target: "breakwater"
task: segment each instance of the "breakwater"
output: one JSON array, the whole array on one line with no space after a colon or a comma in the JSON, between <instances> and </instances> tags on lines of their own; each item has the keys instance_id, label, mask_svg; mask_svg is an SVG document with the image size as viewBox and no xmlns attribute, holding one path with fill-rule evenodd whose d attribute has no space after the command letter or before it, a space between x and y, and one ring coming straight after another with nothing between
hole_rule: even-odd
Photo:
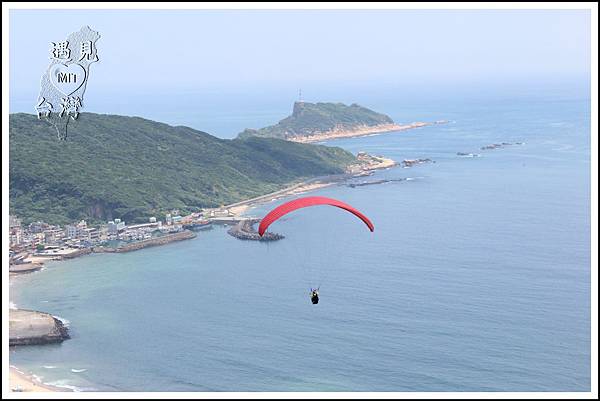
<instances>
[{"instance_id":1,"label":"breakwater","mask_svg":"<svg viewBox=\"0 0 600 401\"><path fill-rule=\"evenodd\" d=\"M88 254L92 252L92 248L83 248L76 251L65 254L60 257L63 259L71 259L80 256Z\"/></svg>"},{"instance_id":2,"label":"breakwater","mask_svg":"<svg viewBox=\"0 0 600 401\"><path fill-rule=\"evenodd\" d=\"M257 231L252 227L261 220L259 219L246 219L240 221L234 226L228 230L228 234L236 238L243 240L270 241L274 241L279 240L284 238L284 236L280 234L275 233L267 232L261 237Z\"/></svg>"},{"instance_id":3,"label":"breakwater","mask_svg":"<svg viewBox=\"0 0 600 401\"><path fill-rule=\"evenodd\" d=\"M32 310L16 309L9 310L9 345L37 345L61 342L69 338L68 330L66 326L58 319L49 314Z\"/></svg>"},{"instance_id":4,"label":"breakwater","mask_svg":"<svg viewBox=\"0 0 600 401\"><path fill-rule=\"evenodd\" d=\"M161 245L176 241L191 239L196 237L196 234L188 230L183 231L154 238L135 242L114 248L112 247L97 247L93 248L93 252L98 253L118 253L134 251L148 247Z\"/></svg>"},{"instance_id":5,"label":"breakwater","mask_svg":"<svg viewBox=\"0 0 600 401\"><path fill-rule=\"evenodd\" d=\"M399 179L384 179L367 181L352 183L347 184L348 187L352 188L365 186L382 184L392 182L400 182L408 180L405 178L401 178Z\"/></svg>"}]
</instances>

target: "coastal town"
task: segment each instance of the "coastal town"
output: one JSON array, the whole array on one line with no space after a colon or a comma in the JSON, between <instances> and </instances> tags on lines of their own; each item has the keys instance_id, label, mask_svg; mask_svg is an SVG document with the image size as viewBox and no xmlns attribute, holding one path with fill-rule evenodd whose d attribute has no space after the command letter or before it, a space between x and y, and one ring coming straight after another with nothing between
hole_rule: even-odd
<instances>
[{"instance_id":1,"label":"coastal town","mask_svg":"<svg viewBox=\"0 0 600 401\"><path fill-rule=\"evenodd\" d=\"M210 227L211 222L201 218L201 213L196 213L183 218L176 209L166 214L165 220L161 221L154 217L149 217L147 223L126 225L125 221L117 218L99 226L90 226L85 219L62 226L50 224L40 221L24 224L18 216L10 215L9 220L9 247L10 264L9 269L11 273L21 273L39 270L45 261L67 259L94 252L109 252L117 250L127 251L137 244L149 246L194 236L190 232Z\"/></svg>"},{"instance_id":2,"label":"coastal town","mask_svg":"<svg viewBox=\"0 0 600 401\"><path fill-rule=\"evenodd\" d=\"M128 224L119 217L102 224L93 225L84 220L76 221L62 226L40 221L24 224L17 215L9 215L9 253L10 259L9 272L14 273L26 273L41 269L46 261L68 259L91 253L125 252L196 237L195 232L211 228L213 224L222 224L235 226L228 232L233 236L240 239L259 239L252 231L252 226L247 223L255 217L240 217L249 207L286 196L294 195L342 182L349 178L370 175L376 170L388 168L398 165L395 161L379 156L370 155L361 151L357 155L357 162L348 166L343 174L319 177L298 183L275 192L217 208L206 208L184 216L176 209L168 211L163 220L150 215L145 223ZM404 165L414 162L405 160Z\"/></svg>"}]
</instances>

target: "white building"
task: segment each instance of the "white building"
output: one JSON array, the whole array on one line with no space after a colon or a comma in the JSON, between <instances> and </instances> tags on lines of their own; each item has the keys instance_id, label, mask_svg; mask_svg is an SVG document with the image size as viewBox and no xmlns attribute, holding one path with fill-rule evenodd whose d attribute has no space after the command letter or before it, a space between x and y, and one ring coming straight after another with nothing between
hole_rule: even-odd
<instances>
[{"instance_id":1,"label":"white building","mask_svg":"<svg viewBox=\"0 0 600 401\"><path fill-rule=\"evenodd\" d=\"M65 228L65 236L69 238L77 238L78 236L78 227L75 225L66 225Z\"/></svg>"},{"instance_id":2,"label":"white building","mask_svg":"<svg viewBox=\"0 0 600 401\"><path fill-rule=\"evenodd\" d=\"M117 234L121 231L125 230L126 229L125 222L124 222L119 219L114 219L114 221L109 221L107 225L109 235L113 234Z\"/></svg>"}]
</instances>

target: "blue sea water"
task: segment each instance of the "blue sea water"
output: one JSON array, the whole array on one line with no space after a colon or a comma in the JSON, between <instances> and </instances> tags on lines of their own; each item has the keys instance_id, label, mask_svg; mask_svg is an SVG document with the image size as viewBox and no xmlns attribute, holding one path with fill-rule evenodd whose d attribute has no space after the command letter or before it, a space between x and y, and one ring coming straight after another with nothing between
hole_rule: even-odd
<instances>
[{"instance_id":1,"label":"blue sea water","mask_svg":"<svg viewBox=\"0 0 600 401\"><path fill-rule=\"evenodd\" d=\"M440 101L412 108L390 102L372 105L400 121L448 119L451 123L403 132L332 141L326 144L395 158L432 158L436 163L380 171L369 179L412 178L404 181L353 188L342 185L320 189L315 194L338 198L362 210L377 226L373 234L350 215L334 208L320 207L302 210L273 225L272 230L287 235L285 240L268 244L240 241L228 236L224 227L202 232L195 239L125 254L97 254L48 265L44 271L16 278L11 286L11 300L20 307L47 311L70 321L71 339L60 344L11 349L10 363L38 375L44 382L87 390L156 391L590 391L590 99L505 97L484 102ZM321 302L313 307L307 295L310 285L321 285ZM496 142L524 142L491 151L479 148ZM259 216L282 201L277 200L247 212ZM477 153L481 157L459 157L456 152Z\"/></svg>"}]
</instances>

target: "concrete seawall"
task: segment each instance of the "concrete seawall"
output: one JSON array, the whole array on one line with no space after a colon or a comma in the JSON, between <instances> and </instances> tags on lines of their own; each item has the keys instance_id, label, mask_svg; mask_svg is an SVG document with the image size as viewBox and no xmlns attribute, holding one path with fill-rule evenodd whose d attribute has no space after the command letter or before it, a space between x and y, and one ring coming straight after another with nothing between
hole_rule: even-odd
<instances>
[{"instance_id":1,"label":"concrete seawall","mask_svg":"<svg viewBox=\"0 0 600 401\"><path fill-rule=\"evenodd\" d=\"M82 248L80 250L66 254L61 257L64 259L71 259L80 256L88 254L92 252L92 249L90 248Z\"/></svg>"},{"instance_id":2,"label":"concrete seawall","mask_svg":"<svg viewBox=\"0 0 600 401\"><path fill-rule=\"evenodd\" d=\"M9 345L37 345L61 342L69 338L68 330L60 320L47 313L22 309L11 309L9 312Z\"/></svg>"},{"instance_id":3,"label":"concrete seawall","mask_svg":"<svg viewBox=\"0 0 600 401\"><path fill-rule=\"evenodd\" d=\"M103 247L99 247L93 248L93 252L98 253L117 253L133 251L148 247L161 245L176 241L191 239L196 237L196 234L188 230L184 230L184 231L146 240L134 242L117 248Z\"/></svg>"}]
</instances>

